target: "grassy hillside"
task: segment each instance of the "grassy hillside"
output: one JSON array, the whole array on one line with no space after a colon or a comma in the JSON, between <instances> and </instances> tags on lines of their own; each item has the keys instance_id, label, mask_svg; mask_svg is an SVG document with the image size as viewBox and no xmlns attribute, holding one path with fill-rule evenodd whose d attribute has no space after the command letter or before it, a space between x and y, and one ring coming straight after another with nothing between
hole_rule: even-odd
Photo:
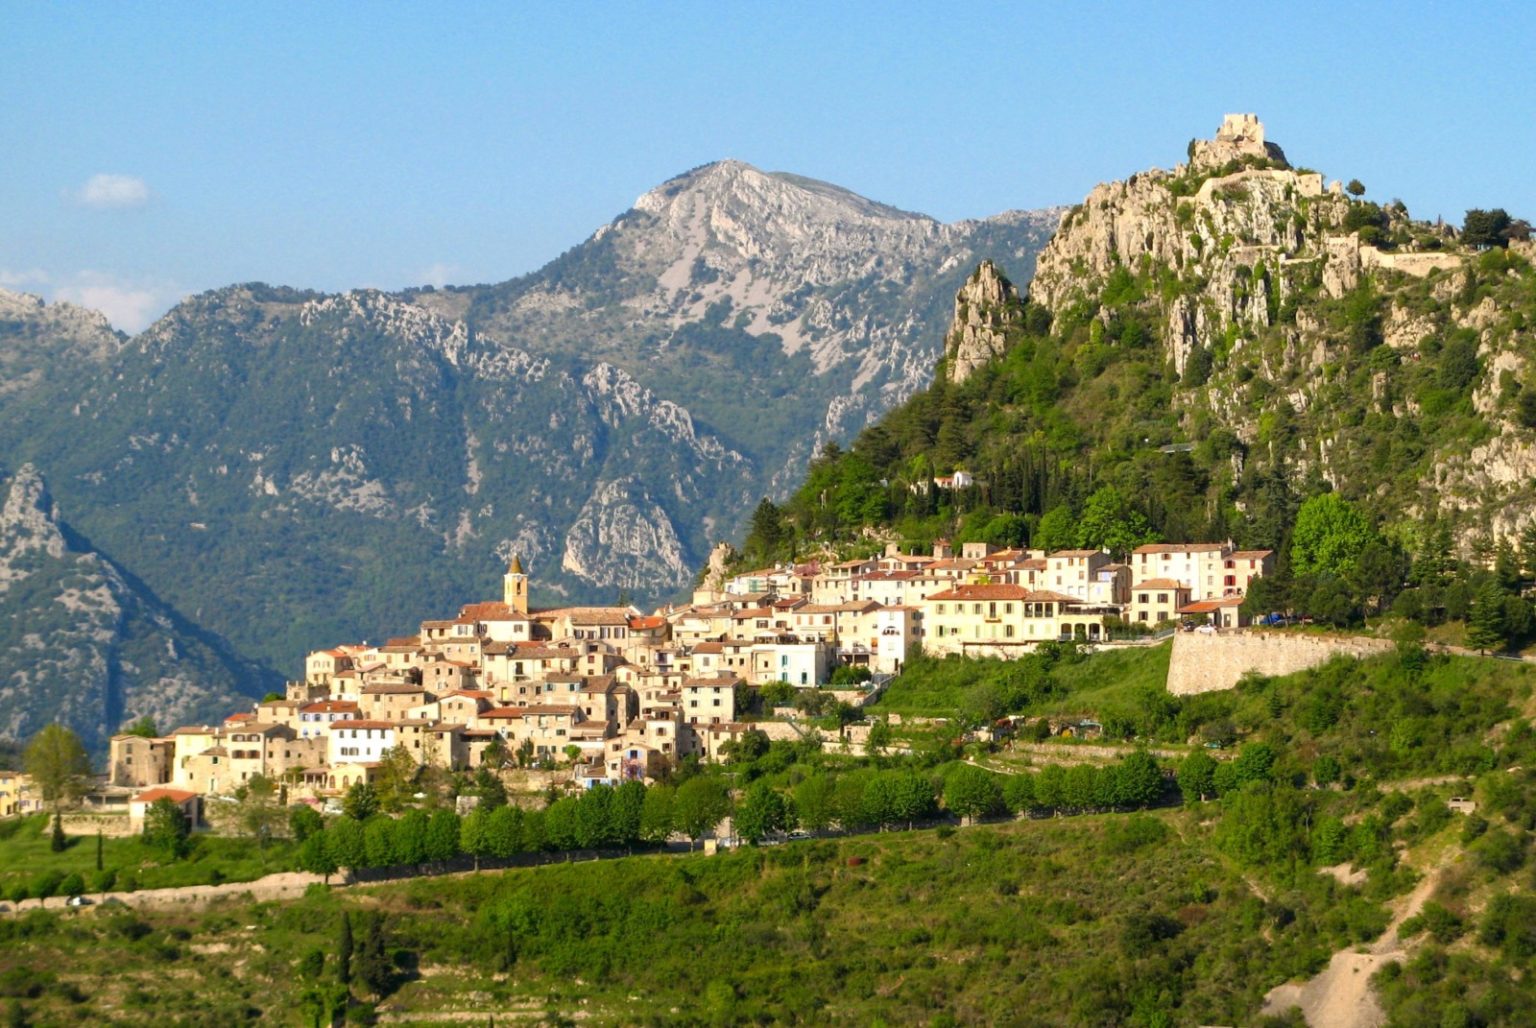
<instances>
[{"instance_id":1,"label":"grassy hillside","mask_svg":"<svg viewBox=\"0 0 1536 1028\"><path fill-rule=\"evenodd\" d=\"M1250 1015L1266 987L1314 963L1333 946L1366 936L1382 922L1373 905L1323 878L1288 916L1256 897L1235 870L1210 851L1190 817L1144 816L1046 821L797 844L714 857L644 857L311 895L292 905L238 905L205 913L38 915L0 924L9 970L0 976L0 991L16 996L37 1021L112 1018L122 1023L227 1023L257 1015L288 1023L303 1018L307 976L321 982L333 968L341 914L379 913L395 970L378 1008L407 1023L460 1011L482 1016L513 1010L595 1024L833 1021L852 1023L1233 1023ZM165 988L166 976L201 983L197 990Z\"/></svg>"},{"instance_id":2,"label":"grassy hillside","mask_svg":"<svg viewBox=\"0 0 1536 1028\"><path fill-rule=\"evenodd\" d=\"M970 759L1019 771L998 779L1010 808L1032 815L980 825L833 837L708 856L654 855L324 890L287 905L233 901L205 912L102 909L0 918L0 1003L14 1002L23 1023L225 1024L257 1018L301 1024L344 994L335 974L343 913L354 936L352 1015L356 1022L435 1023L514 1016L553 1023L628 1024L851 1023L1260 1024L1264 996L1277 984L1318 974L1335 952L1377 940L1414 893L1423 910L1393 930L1412 947L1379 973L1380 999L1395 1024L1436 1026L1450 1009L1466 1024L1519 1024L1536 988L1526 969L1536 949L1531 891L1536 804L1535 669L1513 662L1427 655L1414 649L1179 700L1151 689L1167 650L1152 648L1082 658L1068 649L1032 664L946 661L915 669L893 701L974 704L978 690L1034 687L1027 708L1096 714L1110 731L1165 742L1225 735L1233 759L1213 763L1198 746L1172 770L1185 803L1148 811L1042 817L1044 811L1094 810L1105 773L971 748ZM711 772L785 796L796 810L819 779L835 810L869 803L877 782L924 775L950 803L950 783L976 769L954 761L950 744L870 761L783 745ZM14 836L0 856L42 865L56 859ZM1452 812L1450 797L1472 797L1474 813Z\"/></svg>"}]
</instances>

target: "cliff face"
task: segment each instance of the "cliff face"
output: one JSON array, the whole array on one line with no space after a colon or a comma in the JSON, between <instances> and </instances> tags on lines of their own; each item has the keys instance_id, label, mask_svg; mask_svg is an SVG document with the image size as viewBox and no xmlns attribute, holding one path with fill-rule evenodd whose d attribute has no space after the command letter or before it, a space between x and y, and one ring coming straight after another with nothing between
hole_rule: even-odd
<instances>
[{"instance_id":1,"label":"cliff face","mask_svg":"<svg viewBox=\"0 0 1536 1028\"><path fill-rule=\"evenodd\" d=\"M77 731L91 749L104 748L107 738L125 721L149 714L162 726L221 717L244 702L241 691L261 688L261 679L217 653L165 607L128 580L110 561L69 538L38 471L26 464L10 479L0 513L0 666L0 737L26 738L51 721L61 721Z\"/></svg>"},{"instance_id":2,"label":"cliff face","mask_svg":"<svg viewBox=\"0 0 1536 1028\"><path fill-rule=\"evenodd\" d=\"M1192 143L1190 163L1098 186L1063 218L1061 228L1040 256L1029 296L1063 325L1097 323L1094 338L1134 320L1149 326L1176 385L1169 394L1185 437L1197 443L1219 428L1236 440L1232 475L1273 467L1294 482L1316 474L1389 519L1446 517L1468 529L1458 535L1463 550L1509 538L1532 520L1530 473L1536 468L1535 418L1520 414L1520 395L1533 387L1533 346L1524 310L1534 295L1527 243L1482 254L1465 250L1446 227L1414 222L1399 204L1382 207L1350 196L1317 173L1292 169L1252 116L1229 116L1217 139Z\"/></svg>"},{"instance_id":3,"label":"cliff face","mask_svg":"<svg viewBox=\"0 0 1536 1028\"><path fill-rule=\"evenodd\" d=\"M503 285L330 295L259 285L232 286L190 298L131 341L114 335L89 313L23 298L0 303L0 344L27 337L46 341L39 373L9 396L15 415L0 421L0 451L45 471L73 525L202 631L273 669L292 671L309 647L408 630L422 617L498 591L499 568L514 551L530 563L536 602L609 601L623 588L645 603L684 588L715 542L732 534L755 502L791 482L823 439L849 434L930 378L953 293L983 254L1025 273L1058 214L1021 212L952 225L878 204L827 184L723 161L670 180L543 270Z\"/></svg>"},{"instance_id":4,"label":"cliff face","mask_svg":"<svg viewBox=\"0 0 1536 1028\"><path fill-rule=\"evenodd\" d=\"M954 317L945 340L945 372L952 383L964 382L975 369L1002 355L1006 347L1008 330L1022 324L1022 308L1017 291L991 261L983 261L956 295Z\"/></svg>"}]
</instances>

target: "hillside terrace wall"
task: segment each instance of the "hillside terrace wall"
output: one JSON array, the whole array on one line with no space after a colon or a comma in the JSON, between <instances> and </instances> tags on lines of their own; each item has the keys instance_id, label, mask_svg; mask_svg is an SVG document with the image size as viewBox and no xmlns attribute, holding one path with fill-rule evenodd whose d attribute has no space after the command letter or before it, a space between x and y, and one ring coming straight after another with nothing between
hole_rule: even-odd
<instances>
[{"instance_id":1,"label":"hillside terrace wall","mask_svg":"<svg viewBox=\"0 0 1536 1028\"><path fill-rule=\"evenodd\" d=\"M1248 630L1216 633L1177 633L1174 639L1167 681L1168 691L1175 695L1188 695L1233 688L1246 672L1253 671L1266 676L1286 675L1320 665L1337 655L1364 658L1392 650L1394 644L1385 640L1334 637Z\"/></svg>"}]
</instances>

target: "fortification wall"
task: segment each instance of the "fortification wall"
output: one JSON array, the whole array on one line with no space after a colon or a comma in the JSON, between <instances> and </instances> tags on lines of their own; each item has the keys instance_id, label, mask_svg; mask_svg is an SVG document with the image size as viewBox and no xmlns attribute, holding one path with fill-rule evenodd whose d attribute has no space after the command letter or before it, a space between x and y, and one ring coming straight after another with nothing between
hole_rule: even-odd
<instances>
[{"instance_id":1,"label":"fortification wall","mask_svg":"<svg viewBox=\"0 0 1536 1028\"><path fill-rule=\"evenodd\" d=\"M1384 640L1334 637L1248 630L1222 633L1183 632L1175 634L1167 681L1168 691L1175 695L1187 695L1233 688L1245 672L1253 671L1266 676L1279 676L1317 666L1338 655L1362 658L1391 650L1393 644Z\"/></svg>"}]
</instances>

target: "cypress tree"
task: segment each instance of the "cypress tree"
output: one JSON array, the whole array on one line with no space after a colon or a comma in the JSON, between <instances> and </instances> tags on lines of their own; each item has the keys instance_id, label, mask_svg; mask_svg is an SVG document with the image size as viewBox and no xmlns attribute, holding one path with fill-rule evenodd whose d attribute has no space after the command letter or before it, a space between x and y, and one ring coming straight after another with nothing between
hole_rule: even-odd
<instances>
[{"instance_id":1,"label":"cypress tree","mask_svg":"<svg viewBox=\"0 0 1536 1028\"><path fill-rule=\"evenodd\" d=\"M353 939L349 915L344 911L342 917L340 935L338 942L336 963L338 980L344 985L350 984L351 978L351 961L353 950Z\"/></svg>"},{"instance_id":2,"label":"cypress tree","mask_svg":"<svg viewBox=\"0 0 1536 1028\"><path fill-rule=\"evenodd\" d=\"M104 863L103 859L104 853L104 845L102 831L98 830L96 842L96 853L95 864L97 872L103 870Z\"/></svg>"},{"instance_id":3,"label":"cypress tree","mask_svg":"<svg viewBox=\"0 0 1536 1028\"><path fill-rule=\"evenodd\" d=\"M53 853L61 852L66 849L67 841L63 831L61 815L56 811L54 816L50 846Z\"/></svg>"}]
</instances>

